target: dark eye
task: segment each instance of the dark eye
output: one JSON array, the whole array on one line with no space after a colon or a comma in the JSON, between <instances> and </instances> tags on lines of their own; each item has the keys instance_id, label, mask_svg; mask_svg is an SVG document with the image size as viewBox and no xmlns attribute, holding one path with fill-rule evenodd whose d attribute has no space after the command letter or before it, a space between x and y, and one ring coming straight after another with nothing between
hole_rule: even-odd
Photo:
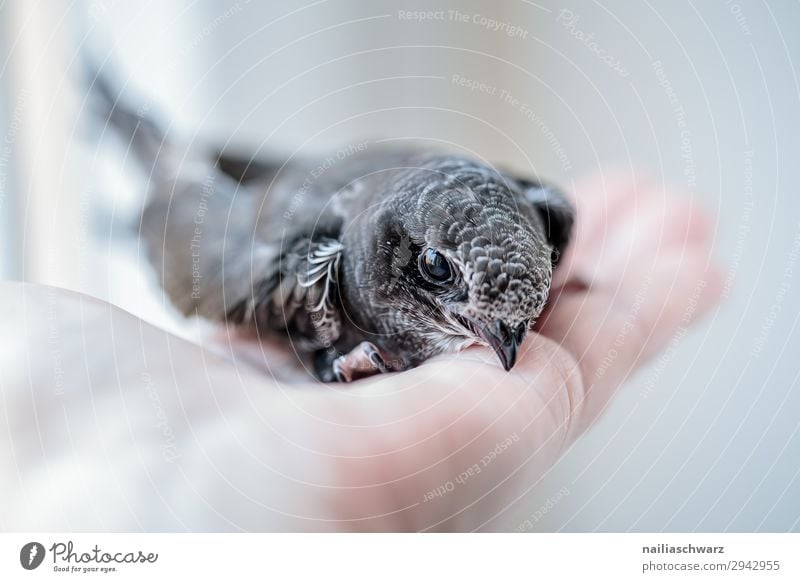
<instances>
[{"instance_id":1,"label":"dark eye","mask_svg":"<svg viewBox=\"0 0 800 582\"><path fill-rule=\"evenodd\" d=\"M419 259L419 267L422 274L430 281L436 284L442 285L452 281L453 275L449 263L443 254L433 249L428 248L422 252Z\"/></svg>"}]
</instances>

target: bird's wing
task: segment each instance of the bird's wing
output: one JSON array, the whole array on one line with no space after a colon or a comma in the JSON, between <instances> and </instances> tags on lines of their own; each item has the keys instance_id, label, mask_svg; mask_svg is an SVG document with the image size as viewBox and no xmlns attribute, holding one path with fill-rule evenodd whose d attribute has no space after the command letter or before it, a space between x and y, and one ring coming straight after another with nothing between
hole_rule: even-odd
<instances>
[{"instance_id":1,"label":"bird's wing","mask_svg":"<svg viewBox=\"0 0 800 582\"><path fill-rule=\"evenodd\" d=\"M226 313L227 320L237 324L254 325L261 329L284 330L298 343L300 348L309 351L331 346L338 339L341 332L341 319L337 285L342 246L338 240L324 237L315 240L303 236L294 242L286 251L280 254L279 267L261 280L251 295L242 299Z\"/></svg>"},{"instance_id":2,"label":"bird's wing","mask_svg":"<svg viewBox=\"0 0 800 582\"><path fill-rule=\"evenodd\" d=\"M222 151L216 157L216 167L222 172L237 182L244 184L257 180L263 181L271 178L279 173L281 169L281 165L275 159L248 156L231 151Z\"/></svg>"},{"instance_id":3,"label":"bird's wing","mask_svg":"<svg viewBox=\"0 0 800 582\"><path fill-rule=\"evenodd\" d=\"M161 180L154 184L141 218L140 239L165 291L173 304L185 315L198 315L207 319L222 321L229 307L251 295L261 278L274 276L279 260L279 247L253 239L252 218L257 201L235 183L212 168L203 169L196 174L185 173L178 177Z\"/></svg>"},{"instance_id":4,"label":"bird's wing","mask_svg":"<svg viewBox=\"0 0 800 582\"><path fill-rule=\"evenodd\" d=\"M309 349L331 344L338 338L341 323L336 285L341 247L334 228L319 229L309 228L306 220L293 224L282 217L280 207L269 204L270 194L235 182L212 167L206 176L184 176L159 184L143 214L141 230L142 239L163 286L173 304L186 315L196 315L215 321L257 326L261 329L286 330Z\"/></svg>"}]
</instances>

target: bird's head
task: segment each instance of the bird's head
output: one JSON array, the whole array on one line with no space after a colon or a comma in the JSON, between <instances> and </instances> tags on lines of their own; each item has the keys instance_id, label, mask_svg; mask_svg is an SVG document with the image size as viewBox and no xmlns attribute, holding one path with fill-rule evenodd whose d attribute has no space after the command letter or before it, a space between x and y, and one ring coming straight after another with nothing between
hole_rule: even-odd
<instances>
[{"instance_id":1,"label":"bird's head","mask_svg":"<svg viewBox=\"0 0 800 582\"><path fill-rule=\"evenodd\" d=\"M387 337L383 343L401 344L413 363L441 352L461 348L474 343L489 344L507 371L515 364L518 348L534 320L541 313L548 297L554 263L567 242L573 218L572 210L561 194L536 184L515 179L472 161L450 155L404 171L392 180L391 195L365 215L360 237L370 239L368 251L356 252L352 259L360 263L358 272L361 283L353 292L360 294L358 304L368 305L367 316L382 322L375 331Z\"/></svg>"}]
</instances>

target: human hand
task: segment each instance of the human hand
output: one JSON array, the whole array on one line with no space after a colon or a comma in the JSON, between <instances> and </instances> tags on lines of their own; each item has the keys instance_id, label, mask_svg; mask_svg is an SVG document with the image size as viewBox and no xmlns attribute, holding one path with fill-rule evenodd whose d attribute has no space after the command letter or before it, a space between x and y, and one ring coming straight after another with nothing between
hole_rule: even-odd
<instances>
[{"instance_id":1,"label":"human hand","mask_svg":"<svg viewBox=\"0 0 800 582\"><path fill-rule=\"evenodd\" d=\"M0 380L9 412L0 423L11 439L0 446L0 464L6 478L0 486L0 520L7 529L218 530L460 530L513 528L526 498L559 455L598 416L623 379L682 326L714 304L720 295L719 275L709 259L710 224L680 196L662 195L660 189L615 175L591 179L577 188L578 230L573 247L564 258L552 304L522 348L516 368L506 374L488 349L477 348L436 358L416 369L343 386L280 381L229 361L274 362L291 354L275 345L236 338L227 341L229 360L224 360L103 303L41 287L8 285L1 289L8 339L26 337L26 344L5 353ZM588 290L566 282L576 278L588 284Z\"/></svg>"}]
</instances>

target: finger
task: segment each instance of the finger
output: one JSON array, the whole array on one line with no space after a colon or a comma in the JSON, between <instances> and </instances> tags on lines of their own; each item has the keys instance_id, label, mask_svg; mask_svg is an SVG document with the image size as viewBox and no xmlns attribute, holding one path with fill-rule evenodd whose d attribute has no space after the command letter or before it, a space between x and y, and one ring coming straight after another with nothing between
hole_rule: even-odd
<instances>
[{"instance_id":1,"label":"finger","mask_svg":"<svg viewBox=\"0 0 800 582\"><path fill-rule=\"evenodd\" d=\"M646 180L633 174L630 169L613 168L598 171L576 183L574 197L577 206L578 224L576 231L576 248L582 249L594 246L601 242L608 232L629 212L635 209L637 204L650 193Z\"/></svg>"},{"instance_id":2,"label":"finger","mask_svg":"<svg viewBox=\"0 0 800 582\"><path fill-rule=\"evenodd\" d=\"M641 277L625 282L633 287L614 294L597 287L586 293L561 295L542 326L542 332L555 339L577 358L587 392L575 408L578 421L573 423L573 439L597 418L620 384L645 360L664 346L675 333L683 333L695 319L713 307L721 296L722 278L718 269L708 262L703 253L687 256L679 254L663 257L654 269L641 272Z\"/></svg>"}]
</instances>

